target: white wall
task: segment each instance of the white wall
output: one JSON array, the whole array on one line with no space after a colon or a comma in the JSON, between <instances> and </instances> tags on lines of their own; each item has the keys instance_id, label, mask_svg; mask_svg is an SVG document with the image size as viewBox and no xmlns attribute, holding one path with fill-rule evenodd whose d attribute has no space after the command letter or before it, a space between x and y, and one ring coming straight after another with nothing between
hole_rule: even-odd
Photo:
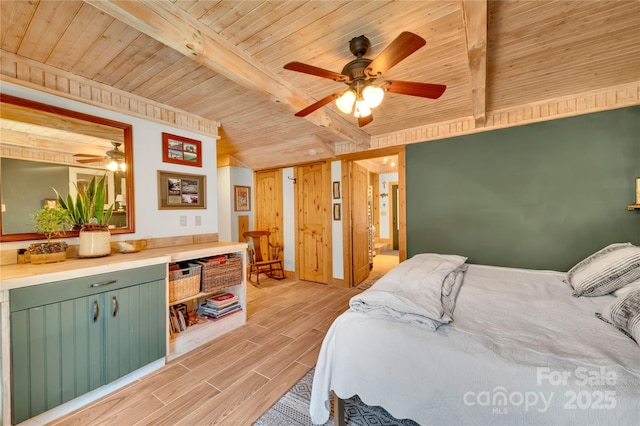
<instances>
[{"instance_id":1,"label":"white wall","mask_svg":"<svg viewBox=\"0 0 640 426\"><path fill-rule=\"evenodd\" d=\"M332 250L333 272L333 278L340 279L344 279L343 245L343 235L342 220L332 220ZM331 164L332 198L333 198L333 182L340 182L340 199L331 199L334 205L335 203L342 204L342 194L343 186L341 180L341 161L333 161ZM333 205L331 210L333 218ZM343 211L341 205L341 214Z\"/></svg>"},{"instance_id":2,"label":"white wall","mask_svg":"<svg viewBox=\"0 0 640 426\"><path fill-rule=\"evenodd\" d=\"M251 169L226 166L218 169L218 203L219 225L219 241L231 241L235 242L239 241L238 222L238 216L249 215L249 230L253 229L253 209L255 197L253 186L253 172ZM246 211L240 212L234 211L235 204L234 185L249 186L251 189L251 211Z\"/></svg>"},{"instance_id":3,"label":"white wall","mask_svg":"<svg viewBox=\"0 0 640 426\"><path fill-rule=\"evenodd\" d=\"M249 215L249 230L254 229L253 215L253 211L255 203L255 192L253 188L253 172L251 169L235 167L230 167L230 198L229 211L231 215L231 241L239 241L238 222L238 216L243 215ZM234 185L249 186L250 188L251 197L250 206L251 210L240 212L234 211L235 200L234 191Z\"/></svg>"},{"instance_id":4,"label":"white wall","mask_svg":"<svg viewBox=\"0 0 640 426\"><path fill-rule=\"evenodd\" d=\"M1 89L3 93L93 115L131 124L133 128L133 140L135 207L135 234L113 235L112 240L152 238L197 234L218 233L218 225L216 151L216 138L145 120L26 88L3 82ZM198 210L158 210L157 170L162 170L202 175L206 175L206 186L207 208ZM201 168L162 162L162 131L202 141L203 164ZM26 247L30 242L3 243L4 249ZM187 226L180 226L180 216L186 216ZM196 215L201 217L201 226L196 226ZM76 239L67 239L72 243L77 243Z\"/></svg>"},{"instance_id":5,"label":"white wall","mask_svg":"<svg viewBox=\"0 0 640 426\"><path fill-rule=\"evenodd\" d=\"M295 255L295 210L294 206L295 190L293 179L294 175L294 168L284 168L282 171L283 195L283 229L284 259L284 268L288 271L295 271L295 266L296 262Z\"/></svg>"},{"instance_id":6,"label":"white wall","mask_svg":"<svg viewBox=\"0 0 640 426\"><path fill-rule=\"evenodd\" d=\"M391 198L389 184L391 182L398 182L398 175L398 172L379 174L379 194L387 193L387 197L380 197L379 202L379 238L386 239L390 238L390 217L391 213L389 209L390 207ZM383 186L383 182L386 184Z\"/></svg>"},{"instance_id":7,"label":"white wall","mask_svg":"<svg viewBox=\"0 0 640 426\"><path fill-rule=\"evenodd\" d=\"M220 241L232 241L232 235L231 231L232 227L232 217L231 219L232 207L231 171L231 167L224 167L218 168L218 191L217 195L218 199L218 218L219 230L218 232Z\"/></svg>"}]
</instances>

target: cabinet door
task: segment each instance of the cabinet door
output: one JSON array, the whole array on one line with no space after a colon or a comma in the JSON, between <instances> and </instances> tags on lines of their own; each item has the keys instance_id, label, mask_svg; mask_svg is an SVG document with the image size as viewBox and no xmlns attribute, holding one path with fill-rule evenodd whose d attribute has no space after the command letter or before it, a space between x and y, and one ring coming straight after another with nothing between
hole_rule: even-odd
<instances>
[{"instance_id":1,"label":"cabinet door","mask_svg":"<svg viewBox=\"0 0 640 426\"><path fill-rule=\"evenodd\" d=\"M165 353L165 264L149 266L10 290L10 314L12 367L12 390L13 422L18 423L95 389L152 361L162 358ZM119 312L114 311L114 299L120 303ZM107 342L107 326L110 334ZM110 367L115 362L116 367Z\"/></svg>"},{"instance_id":2,"label":"cabinet door","mask_svg":"<svg viewBox=\"0 0 640 426\"><path fill-rule=\"evenodd\" d=\"M164 357L166 352L165 329L166 325L165 312L165 280L159 280L111 291L104 294L105 308L105 341L106 383L110 382L154 361Z\"/></svg>"},{"instance_id":3,"label":"cabinet door","mask_svg":"<svg viewBox=\"0 0 640 426\"><path fill-rule=\"evenodd\" d=\"M100 308L101 302L99 295L94 295L13 312L10 317L13 385L13 423L19 423L98 387L102 384L103 346L103 331Z\"/></svg>"}]
</instances>

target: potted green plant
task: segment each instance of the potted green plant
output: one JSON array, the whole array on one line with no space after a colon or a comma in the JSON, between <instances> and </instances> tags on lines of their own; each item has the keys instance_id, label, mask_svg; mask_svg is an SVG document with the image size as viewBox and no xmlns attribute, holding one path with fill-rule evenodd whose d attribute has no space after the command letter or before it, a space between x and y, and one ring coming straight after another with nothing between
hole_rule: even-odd
<instances>
[{"instance_id":1,"label":"potted green plant","mask_svg":"<svg viewBox=\"0 0 640 426\"><path fill-rule=\"evenodd\" d=\"M109 224L113 211L113 205L107 206L106 175L98 179L94 176L86 187L77 188L77 194L74 200L70 193L64 198L56 191L58 201L63 209L67 210L76 228L80 227L78 257L97 257L106 256L111 253Z\"/></svg>"},{"instance_id":2,"label":"potted green plant","mask_svg":"<svg viewBox=\"0 0 640 426\"><path fill-rule=\"evenodd\" d=\"M60 235L71 226L72 221L67 210L63 209L58 205L51 207L46 205L41 209L33 213L33 223L35 231L44 235L47 239L46 243L37 243L31 244L28 248L31 259L31 263L37 264L64 261L66 257L67 244L64 242L52 242L52 237Z\"/></svg>"}]
</instances>

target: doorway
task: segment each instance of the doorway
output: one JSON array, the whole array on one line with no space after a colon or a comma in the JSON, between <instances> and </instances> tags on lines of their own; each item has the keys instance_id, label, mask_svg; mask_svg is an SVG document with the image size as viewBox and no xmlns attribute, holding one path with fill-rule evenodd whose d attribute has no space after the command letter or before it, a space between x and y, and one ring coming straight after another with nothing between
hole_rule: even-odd
<instances>
[{"instance_id":1,"label":"doorway","mask_svg":"<svg viewBox=\"0 0 640 426\"><path fill-rule=\"evenodd\" d=\"M351 223L343 230L349 234L350 245L349 250L351 262L348 266L351 274L351 285L366 288L400 262L406 254L406 237L403 233L404 207L403 195L404 175L399 172L404 170L398 157L402 156L402 165L404 164L404 149L399 153L393 153L379 157L371 154L371 158L348 160L343 163L343 167L349 171L343 178L348 178L351 191L349 206ZM361 224L364 211L367 215L366 225L369 241L365 242ZM361 258L365 253L368 257L368 277L363 280L363 262ZM360 182L364 174L366 182L364 187ZM367 251L363 250L363 246L368 247ZM363 168L366 172L360 172Z\"/></svg>"}]
</instances>

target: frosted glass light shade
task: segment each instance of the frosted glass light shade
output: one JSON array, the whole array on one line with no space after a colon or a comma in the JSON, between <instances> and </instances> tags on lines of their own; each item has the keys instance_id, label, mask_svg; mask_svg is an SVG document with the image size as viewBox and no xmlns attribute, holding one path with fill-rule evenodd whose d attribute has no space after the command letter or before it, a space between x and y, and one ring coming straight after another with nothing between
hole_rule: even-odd
<instances>
[{"instance_id":1,"label":"frosted glass light shade","mask_svg":"<svg viewBox=\"0 0 640 426\"><path fill-rule=\"evenodd\" d=\"M113 160L107 164L106 167L109 171L117 171L119 168L122 172L126 170L126 163L122 162L118 162L114 160Z\"/></svg>"},{"instance_id":2,"label":"frosted glass light shade","mask_svg":"<svg viewBox=\"0 0 640 426\"><path fill-rule=\"evenodd\" d=\"M363 91L363 97L369 108L374 108L380 105L383 99L384 95L384 90L379 87L370 86L366 86Z\"/></svg>"},{"instance_id":3,"label":"frosted glass light shade","mask_svg":"<svg viewBox=\"0 0 640 426\"><path fill-rule=\"evenodd\" d=\"M355 107L354 115L356 118L365 117L371 115L371 109L367 106L366 101L362 100L364 101L357 101Z\"/></svg>"},{"instance_id":4,"label":"frosted glass light shade","mask_svg":"<svg viewBox=\"0 0 640 426\"><path fill-rule=\"evenodd\" d=\"M353 107L356 97L355 93L351 90L348 90L341 96L336 100L336 105L341 112L348 114L352 112Z\"/></svg>"},{"instance_id":5,"label":"frosted glass light shade","mask_svg":"<svg viewBox=\"0 0 640 426\"><path fill-rule=\"evenodd\" d=\"M117 162L112 160L111 162L107 164L106 168L111 171L116 171L118 168L118 164Z\"/></svg>"}]
</instances>

